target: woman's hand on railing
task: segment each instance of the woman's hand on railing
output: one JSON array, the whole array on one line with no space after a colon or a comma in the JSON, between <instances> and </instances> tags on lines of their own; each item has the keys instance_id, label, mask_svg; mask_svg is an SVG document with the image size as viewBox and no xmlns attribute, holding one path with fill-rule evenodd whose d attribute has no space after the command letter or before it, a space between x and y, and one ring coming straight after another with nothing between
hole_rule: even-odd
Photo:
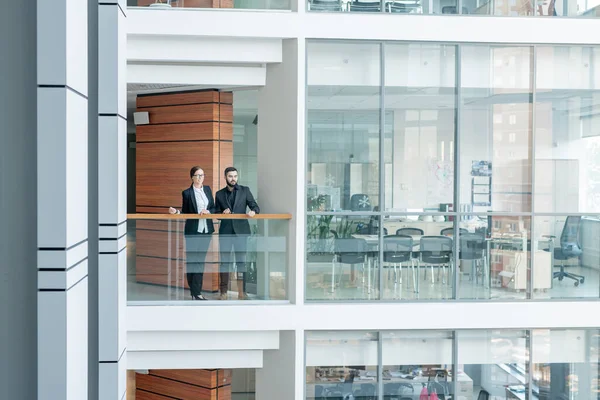
<instances>
[{"instance_id":1,"label":"woman's hand on railing","mask_svg":"<svg viewBox=\"0 0 600 400\"><path fill-rule=\"evenodd\" d=\"M178 210L174 209L176 208L170 207L169 208L169 214L177 214L178 212Z\"/></svg>"}]
</instances>

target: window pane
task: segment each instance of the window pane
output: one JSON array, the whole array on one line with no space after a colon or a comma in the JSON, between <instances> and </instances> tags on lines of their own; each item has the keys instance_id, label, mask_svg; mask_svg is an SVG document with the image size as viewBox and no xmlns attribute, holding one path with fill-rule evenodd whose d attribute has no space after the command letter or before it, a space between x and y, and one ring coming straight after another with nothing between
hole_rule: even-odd
<instances>
[{"instance_id":1,"label":"window pane","mask_svg":"<svg viewBox=\"0 0 600 400\"><path fill-rule=\"evenodd\" d=\"M497 330L493 331L457 331L458 349L458 373L463 372L472 379L474 395L483 392L488 392L490 399L527 399L528 387L529 349L527 331ZM469 400L478 397L462 397Z\"/></svg>"},{"instance_id":2,"label":"window pane","mask_svg":"<svg viewBox=\"0 0 600 400\"><path fill-rule=\"evenodd\" d=\"M419 399L423 395L436 393L440 399L448 399L453 398L454 388L452 375L452 332L415 331L403 332L386 332L382 334L383 385L384 399ZM472 379L462 372L458 377L458 394L469 400L473 400L473 390Z\"/></svg>"},{"instance_id":3,"label":"window pane","mask_svg":"<svg viewBox=\"0 0 600 400\"><path fill-rule=\"evenodd\" d=\"M374 332L306 332L306 399L314 400L326 398L347 399L369 399L377 396L378 334Z\"/></svg>"},{"instance_id":4,"label":"window pane","mask_svg":"<svg viewBox=\"0 0 600 400\"><path fill-rule=\"evenodd\" d=\"M531 0L489 0L485 1L477 0L463 0L463 14L487 15L502 16L531 16L533 13Z\"/></svg>"},{"instance_id":5,"label":"window pane","mask_svg":"<svg viewBox=\"0 0 600 400\"><path fill-rule=\"evenodd\" d=\"M384 217L383 259L383 299L404 300L451 299L453 295L454 247L453 235L454 231L454 217L447 215L396 215Z\"/></svg>"},{"instance_id":6,"label":"window pane","mask_svg":"<svg viewBox=\"0 0 600 400\"><path fill-rule=\"evenodd\" d=\"M385 193L385 210L396 211L407 211L407 209L424 209L432 211L448 211L442 207L453 202L455 119L455 52L456 46L430 44L385 45L385 139L384 143Z\"/></svg>"},{"instance_id":7,"label":"window pane","mask_svg":"<svg viewBox=\"0 0 600 400\"><path fill-rule=\"evenodd\" d=\"M600 294L599 275L600 260L598 255L600 251L600 220L597 215L588 217L570 216L534 216L536 238L534 242L535 254L535 263L533 273L535 287L543 290L537 291L533 294L537 298L598 298Z\"/></svg>"},{"instance_id":8,"label":"window pane","mask_svg":"<svg viewBox=\"0 0 600 400\"><path fill-rule=\"evenodd\" d=\"M598 340L600 336L598 330L581 330L532 330L532 372L533 380L532 384L533 392L540 399L597 399L599 391L598 382L599 373L598 364Z\"/></svg>"},{"instance_id":9,"label":"window pane","mask_svg":"<svg viewBox=\"0 0 600 400\"><path fill-rule=\"evenodd\" d=\"M376 44L308 43L307 142L308 166L307 170L309 206L320 196L327 199L319 209L333 210L370 211L379 206L379 147L380 125L380 46Z\"/></svg>"},{"instance_id":10,"label":"window pane","mask_svg":"<svg viewBox=\"0 0 600 400\"><path fill-rule=\"evenodd\" d=\"M532 48L526 47L463 46L461 52L462 101L460 155L460 193L461 211L527 212L531 210L531 165L532 91L531 66Z\"/></svg>"},{"instance_id":11,"label":"window pane","mask_svg":"<svg viewBox=\"0 0 600 400\"><path fill-rule=\"evenodd\" d=\"M600 49L596 48L576 47L541 47L537 49L535 145L535 212L600 212L600 82L597 78L600 74Z\"/></svg>"},{"instance_id":12,"label":"window pane","mask_svg":"<svg viewBox=\"0 0 600 400\"><path fill-rule=\"evenodd\" d=\"M527 290L530 285L530 276L531 254L529 245L531 218L519 216L498 216L471 215L463 216L460 222L459 268L460 272L458 298L465 299L525 299L527 295ZM537 285L547 285L547 281L536 281L536 289L541 288ZM547 262L546 269L551 266Z\"/></svg>"},{"instance_id":13,"label":"window pane","mask_svg":"<svg viewBox=\"0 0 600 400\"><path fill-rule=\"evenodd\" d=\"M371 216L309 215L307 219L306 300L377 300L379 296L379 232L380 220L378 216Z\"/></svg>"}]
</instances>

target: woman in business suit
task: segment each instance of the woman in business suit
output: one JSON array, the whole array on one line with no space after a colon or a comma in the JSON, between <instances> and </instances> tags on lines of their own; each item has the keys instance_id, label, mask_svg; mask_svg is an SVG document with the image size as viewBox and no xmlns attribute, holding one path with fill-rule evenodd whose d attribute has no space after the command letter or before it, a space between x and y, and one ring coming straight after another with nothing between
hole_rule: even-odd
<instances>
[{"instance_id":1,"label":"woman in business suit","mask_svg":"<svg viewBox=\"0 0 600 400\"><path fill-rule=\"evenodd\" d=\"M203 277L206 254L208 250L214 228L212 219L186 219L184 232L186 245L186 275L191 294L193 300L206 300L201 293L203 281ZM204 171L198 166L193 166L190 171L190 176L192 183L190 187L182 192L182 206L180 211L172 207L169 208L169 213L174 214L178 213L189 214L201 214L201 215L214 213L215 205L211 189L208 185L203 185L204 177Z\"/></svg>"}]
</instances>

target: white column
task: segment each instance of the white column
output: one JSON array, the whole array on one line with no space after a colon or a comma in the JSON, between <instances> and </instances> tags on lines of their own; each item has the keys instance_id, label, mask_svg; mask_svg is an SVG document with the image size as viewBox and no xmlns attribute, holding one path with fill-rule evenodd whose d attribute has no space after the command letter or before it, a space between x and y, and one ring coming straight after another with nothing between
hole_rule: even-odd
<instances>
[{"instance_id":1,"label":"white column","mask_svg":"<svg viewBox=\"0 0 600 400\"><path fill-rule=\"evenodd\" d=\"M291 302L297 304L304 304L304 259L305 235L304 231L305 199L305 39L288 39L282 41L282 64L268 64L267 69L266 85L259 92L258 144L257 164L261 211L265 213L292 213L292 219L289 223L288 266L288 295Z\"/></svg>"},{"instance_id":2,"label":"white column","mask_svg":"<svg viewBox=\"0 0 600 400\"><path fill-rule=\"evenodd\" d=\"M126 90L126 2L122 0L100 0L99 5L99 15L98 24L99 32L98 55L99 65L98 88L98 110L99 116L98 145L99 241L99 328L99 400L120 399L125 398L126 386L126 329L125 325L127 265L126 242L127 151Z\"/></svg>"},{"instance_id":3,"label":"white column","mask_svg":"<svg viewBox=\"0 0 600 400\"><path fill-rule=\"evenodd\" d=\"M87 2L78 0L37 0L37 82L38 86L37 109L37 175L24 185L37 183L38 309L38 400L57 399L75 400L86 399L88 394L88 235L88 140L88 49Z\"/></svg>"},{"instance_id":4,"label":"white column","mask_svg":"<svg viewBox=\"0 0 600 400\"><path fill-rule=\"evenodd\" d=\"M263 367L256 370L256 400L262 400L282 399L291 400L304 400L304 367L305 363L304 358L304 330L297 330L295 331L281 331L279 349L275 350L267 350L263 351Z\"/></svg>"}]
</instances>

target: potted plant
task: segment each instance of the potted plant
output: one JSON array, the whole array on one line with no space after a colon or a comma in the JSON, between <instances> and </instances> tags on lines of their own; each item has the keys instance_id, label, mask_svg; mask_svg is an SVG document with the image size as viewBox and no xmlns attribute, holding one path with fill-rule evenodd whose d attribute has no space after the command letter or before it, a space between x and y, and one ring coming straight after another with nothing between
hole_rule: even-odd
<instances>
[{"instance_id":1,"label":"potted plant","mask_svg":"<svg viewBox=\"0 0 600 400\"><path fill-rule=\"evenodd\" d=\"M310 215L307 219L307 262L330 262L333 258L333 244L334 236L330 228L330 224L333 218L333 215ZM325 195L312 196L307 199L308 211L323 211L326 203L326 199Z\"/></svg>"}]
</instances>

